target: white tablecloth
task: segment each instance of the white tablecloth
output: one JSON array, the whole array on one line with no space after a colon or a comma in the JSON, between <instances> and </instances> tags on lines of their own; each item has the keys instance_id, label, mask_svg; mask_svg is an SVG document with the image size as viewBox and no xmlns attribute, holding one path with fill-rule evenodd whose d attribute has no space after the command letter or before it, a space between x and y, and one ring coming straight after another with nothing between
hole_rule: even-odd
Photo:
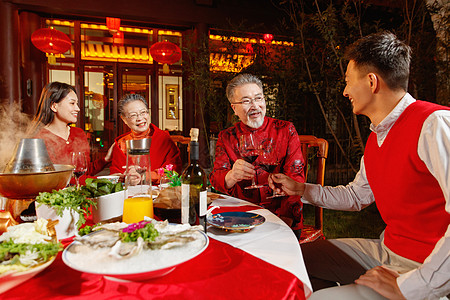
<instances>
[{"instance_id":1,"label":"white tablecloth","mask_svg":"<svg viewBox=\"0 0 450 300\"><path fill-rule=\"evenodd\" d=\"M268 210L255 206L255 210L250 211L265 216L266 222L245 233L232 233L209 226L208 230L208 235L213 238L222 242L229 244L278 267L290 272L300 279L304 285L305 295L308 299L312 292L312 287L307 274L302 255L301 249L299 243L291 229L279 218ZM228 196L223 195L213 201L212 205L223 207L251 205L249 202Z\"/></svg>"}]
</instances>

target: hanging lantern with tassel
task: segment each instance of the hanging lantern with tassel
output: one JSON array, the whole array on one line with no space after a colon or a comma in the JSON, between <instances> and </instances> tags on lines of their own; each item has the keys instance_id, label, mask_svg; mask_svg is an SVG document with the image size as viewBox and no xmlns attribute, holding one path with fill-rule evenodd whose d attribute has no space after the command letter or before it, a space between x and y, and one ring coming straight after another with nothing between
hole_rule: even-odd
<instances>
[{"instance_id":1,"label":"hanging lantern with tassel","mask_svg":"<svg viewBox=\"0 0 450 300\"><path fill-rule=\"evenodd\" d=\"M266 43L271 43L273 39L273 35L271 34L265 34L263 35L263 39L264 39Z\"/></svg>"},{"instance_id":2,"label":"hanging lantern with tassel","mask_svg":"<svg viewBox=\"0 0 450 300\"><path fill-rule=\"evenodd\" d=\"M71 48L72 44L70 38L64 33L53 28L42 28L33 32L31 36L31 40L34 46L45 53L49 54L48 59L49 64L56 64L56 59L54 54L59 54L67 52Z\"/></svg>"},{"instance_id":3,"label":"hanging lantern with tassel","mask_svg":"<svg viewBox=\"0 0 450 300\"><path fill-rule=\"evenodd\" d=\"M118 33L116 32L120 31L120 26L121 20L122 19L118 18L107 17L106 20L106 25L109 31L113 34Z\"/></svg>"},{"instance_id":4,"label":"hanging lantern with tassel","mask_svg":"<svg viewBox=\"0 0 450 300\"><path fill-rule=\"evenodd\" d=\"M150 53L154 61L164 64L163 67L163 72L166 74L170 72L168 65L178 62L181 58L181 50L176 44L166 41L158 42L152 45L150 49Z\"/></svg>"}]
</instances>

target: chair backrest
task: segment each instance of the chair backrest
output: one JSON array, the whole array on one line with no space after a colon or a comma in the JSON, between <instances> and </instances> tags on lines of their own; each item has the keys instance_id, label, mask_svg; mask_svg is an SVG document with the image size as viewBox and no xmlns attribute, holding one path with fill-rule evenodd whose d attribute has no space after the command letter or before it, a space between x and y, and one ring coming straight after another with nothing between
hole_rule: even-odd
<instances>
[{"instance_id":1,"label":"chair backrest","mask_svg":"<svg viewBox=\"0 0 450 300\"><path fill-rule=\"evenodd\" d=\"M311 135L299 135L302 153L306 164L305 169L305 182L307 179L308 173L316 173L316 178L312 182L324 186L325 165L328 153L328 143L325 139L316 137ZM316 229L323 230L323 209L319 207L315 207L315 224L314 226ZM315 148L314 155L310 156L309 151L311 148ZM312 166L315 170L310 170ZM317 158L316 162L312 161Z\"/></svg>"},{"instance_id":2,"label":"chair backrest","mask_svg":"<svg viewBox=\"0 0 450 300\"><path fill-rule=\"evenodd\" d=\"M177 145L180 150L180 155L182 159L183 165L184 168L185 163L190 164L190 137L185 137L181 135L172 135L170 136L173 142ZM183 149L186 149L186 152L183 151Z\"/></svg>"}]
</instances>

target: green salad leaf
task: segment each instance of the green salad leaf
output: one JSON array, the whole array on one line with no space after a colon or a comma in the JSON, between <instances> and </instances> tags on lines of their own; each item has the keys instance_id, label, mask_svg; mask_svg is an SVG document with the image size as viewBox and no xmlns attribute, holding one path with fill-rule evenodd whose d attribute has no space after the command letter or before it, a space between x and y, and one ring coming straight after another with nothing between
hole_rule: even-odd
<instances>
[{"instance_id":1,"label":"green salad leaf","mask_svg":"<svg viewBox=\"0 0 450 300\"><path fill-rule=\"evenodd\" d=\"M81 191L89 198L95 198L100 196L107 195L113 193L118 192L123 190L123 186L121 182L115 184L110 181L106 179L87 178L85 181L85 186L81 186Z\"/></svg>"},{"instance_id":2,"label":"green salad leaf","mask_svg":"<svg viewBox=\"0 0 450 300\"><path fill-rule=\"evenodd\" d=\"M35 244L23 243L14 243L14 241L4 241L0 243L0 262L3 264L15 264L19 263L18 258L21 255L25 255L28 251L32 253L37 253L38 258L34 259L38 262L44 262L48 261L51 257L57 254L58 252L63 250L63 247L61 243L39 243Z\"/></svg>"},{"instance_id":3,"label":"green salad leaf","mask_svg":"<svg viewBox=\"0 0 450 300\"><path fill-rule=\"evenodd\" d=\"M159 233L151 222L145 221L140 222L131 224L120 232L120 237L123 242L137 242L138 237L142 237L144 241L153 241L159 234Z\"/></svg>"},{"instance_id":4,"label":"green salad leaf","mask_svg":"<svg viewBox=\"0 0 450 300\"><path fill-rule=\"evenodd\" d=\"M102 224L98 223L91 226L88 225L84 227L79 229L78 232L79 235L82 236L89 234L93 232L94 228L101 225Z\"/></svg>"},{"instance_id":5,"label":"green salad leaf","mask_svg":"<svg viewBox=\"0 0 450 300\"><path fill-rule=\"evenodd\" d=\"M62 217L64 209L68 209L73 211L79 214L79 219L76 224L79 229L86 221L85 214L90 214L89 209L91 205L96 207L96 203L85 195L81 189L77 191L76 187L68 187L68 188L56 191L54 189L51 193L47 192L42 192L36 197L36 201L41 205L44 204L55 209L56 213L59 217Z\"/></svg>"}]
</instances>

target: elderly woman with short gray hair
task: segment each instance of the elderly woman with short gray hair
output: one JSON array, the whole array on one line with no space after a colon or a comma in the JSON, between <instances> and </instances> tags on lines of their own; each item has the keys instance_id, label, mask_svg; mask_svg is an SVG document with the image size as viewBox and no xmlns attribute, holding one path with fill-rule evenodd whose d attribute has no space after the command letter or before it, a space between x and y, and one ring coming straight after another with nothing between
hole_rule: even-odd
<instances>
[{"instance_id":1,"label":"elderly woman with short gray hair","mask_svg":"<svg viewBox=\"0 0 450 300\"><path fill-rule=\"evenodd\" d=\"M150 154L151 166L152 170L158 169L167 165L172 164L175 171L180 172L182 166L179 149L171 139L168 133L151 124L150 119L148 103L142 95L136 94L127 94L118 102L118 111L122 120L131 130L131 131L121 135L115 139L115 144L112 155L112 163L110 169L110 174L124 173L126 164L126 140L135 139L151 138ZM152 182L156 183L159 179L159 175L154 171L152 173Z\"/></svg>"}]
</instances>

